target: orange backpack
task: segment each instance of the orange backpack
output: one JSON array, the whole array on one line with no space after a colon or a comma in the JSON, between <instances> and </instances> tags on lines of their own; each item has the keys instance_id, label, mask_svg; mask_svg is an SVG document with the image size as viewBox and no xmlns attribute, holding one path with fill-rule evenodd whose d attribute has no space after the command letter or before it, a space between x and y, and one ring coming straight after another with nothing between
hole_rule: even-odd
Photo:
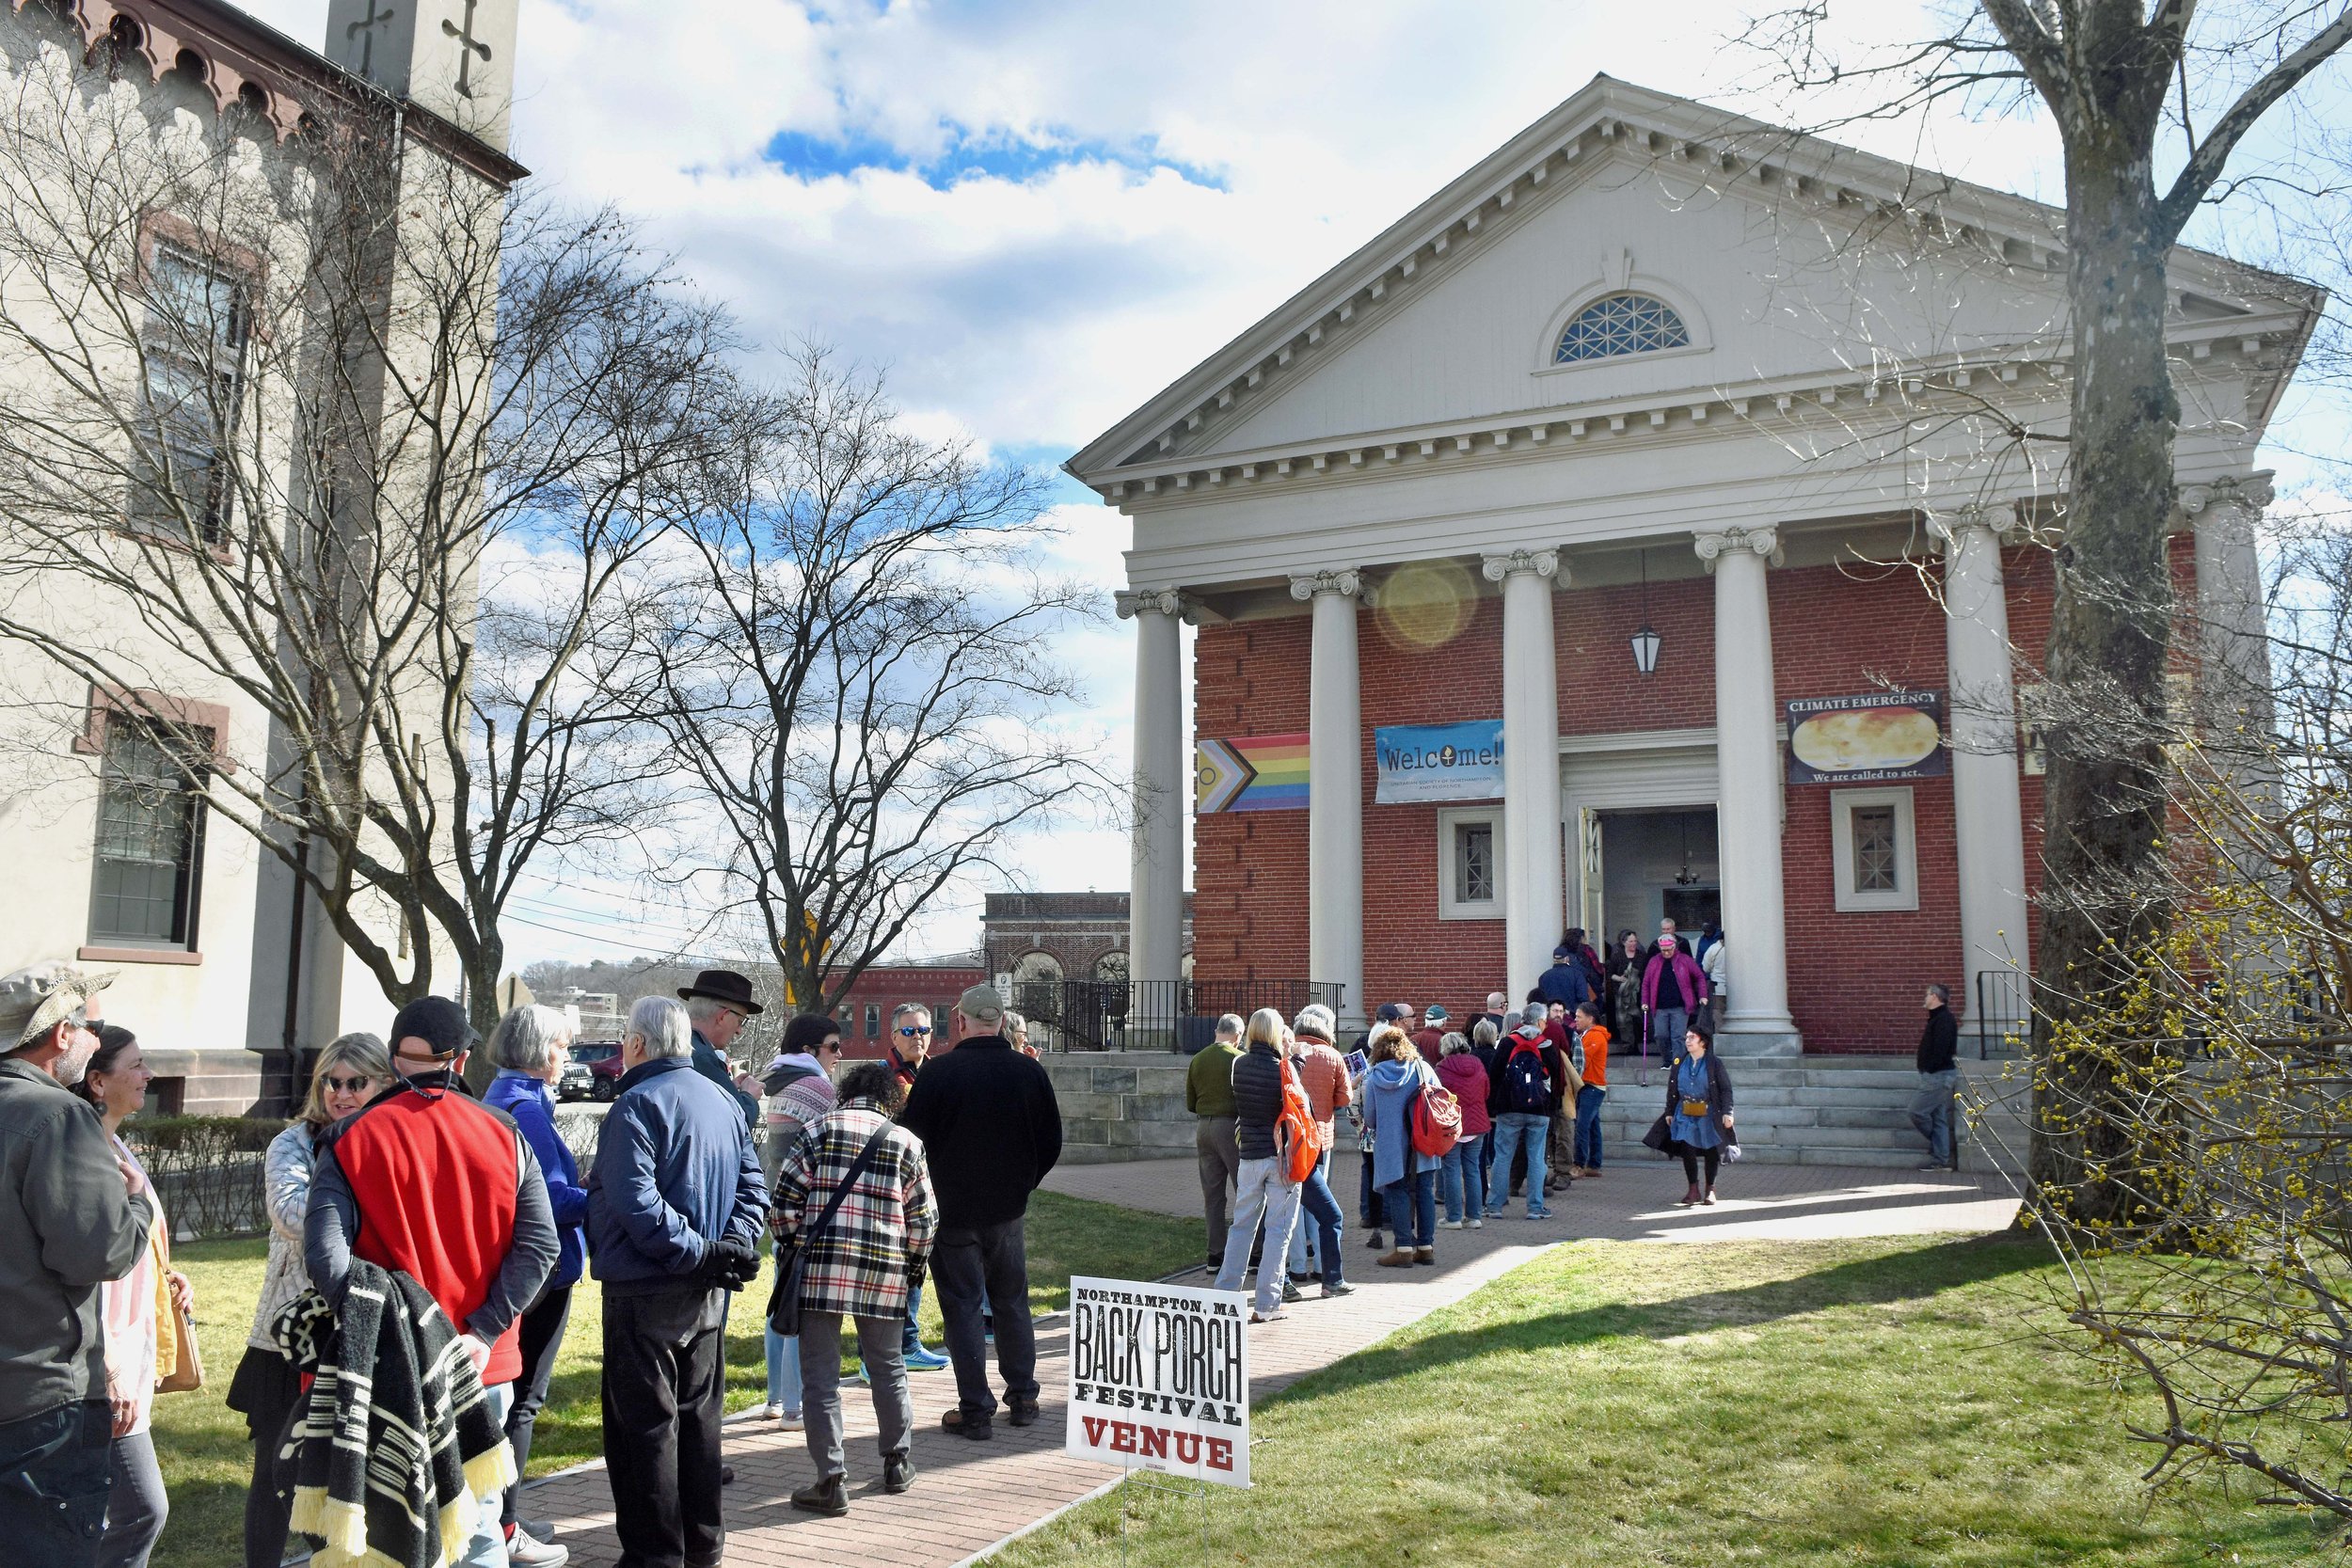
<instances>
[{"instance_id":1,"label":"orange backpack","mask_svg":"<svg viewBox=\"0 0 2352 1568\"><path fill-rule=\"evenodd\" d=\"M1282 1063L1282 1102L1275 1124L1276 1155L1283 1161L1282 1170L1285 1180L1294 1185L1302 1182L1312 1174L1324 1152L1324 1134L1312 1113L1311 1105L1291 1064Z\"/></svg>"}]
</instances>

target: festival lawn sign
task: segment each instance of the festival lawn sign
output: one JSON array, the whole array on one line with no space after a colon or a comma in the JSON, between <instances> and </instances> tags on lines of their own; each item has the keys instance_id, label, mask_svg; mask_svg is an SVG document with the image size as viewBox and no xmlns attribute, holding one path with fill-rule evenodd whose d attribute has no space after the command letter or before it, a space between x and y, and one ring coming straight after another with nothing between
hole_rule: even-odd
<instances>
[{"instance_id":1,"label":"festival lawn sign","mask_svg":"<svg viewBox=\"0 0 2352 1568\"><path fill-rule=\"evenodd\" d=\"M1232 1486L1249 1487L1248 1294L1152 1283L1074 1276L1070 1283L1071 1345L1065 1452L1083 1459Z\"/></svg>"}]
</instances>

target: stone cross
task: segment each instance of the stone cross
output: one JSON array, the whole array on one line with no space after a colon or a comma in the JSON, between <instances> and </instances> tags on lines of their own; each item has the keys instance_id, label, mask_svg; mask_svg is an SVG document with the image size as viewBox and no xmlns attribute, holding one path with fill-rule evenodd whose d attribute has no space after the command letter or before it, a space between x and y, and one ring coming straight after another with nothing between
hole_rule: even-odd
<instances>
[{"instance_id":1,"label":"stone cross","mask_svg":"<svg viewBox=\"0 0 2352 1568\"><path fill-rule=\"evenodd\" d=\"M473 55L478 55L485 64L492 58L492 48L474 38L471 33L474 15L478 0L466 0L465 22L463 28L443 19L441 28L445 35L458 40L461 44L460 71L457 85L458 94L470 98L469 70Z\"/></svg>"},{"instance_id":2,"label":"stone cross","mask_svg":"<svg viewBox=\"0 0 2352 1568\"><path fill-rule=\"evenodd\" d=\"M373 32L378 24L389 22L396 14L389 6L378 11L374 8L377 0L369 0L371 13L346 27L346 37L358 37L362 43L362 55L358 69L361 75L368 75L372 65Z\"/></svg>"}]
</instances>

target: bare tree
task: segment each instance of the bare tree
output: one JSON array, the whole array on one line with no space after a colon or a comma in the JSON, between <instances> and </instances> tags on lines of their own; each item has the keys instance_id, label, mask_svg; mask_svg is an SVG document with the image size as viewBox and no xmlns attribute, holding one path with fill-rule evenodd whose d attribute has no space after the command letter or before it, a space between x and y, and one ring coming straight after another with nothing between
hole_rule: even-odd
<instances>
[{"instance_id":1,"label":"bare tree","mask_svg":"<svg viewBox=\"0 0 2352 1568\"><path fill-rule=\"evenodd\" d=\"M2050 1024L2109 1011L2136 978L2137 951L2163 937L2175 910L2166 856L2168 675L2174 612L2164 535L2175 501L2174 444L2182 410L2167 358L2168 257L2195 215L2249 171L2234 167L2253 129L2352 39L2352 7L2296 0L2223 7L2163 0L1979 0L1958 8L1951 31L1852 66L1840 60L1822 34L1829 8L1820 1L1771 16L1749 32L1800 87L1865 101L1849 118L1903 119L1952 99L1993 109L2037 98L2058 131L2066 171L2066 261L2073 370L2058 594L2046 660L2049 689L2064 697L2037 717L2046 752L2043 924L2036 977ZM2033 1153L2037 1179L2069 1190L2085 1223L2117 1219L2135 1184L2108 1179L2135 1158L2124 1117L2080 1111L2104 1102L2113 1076L2097 1058L2052 1066Z\"/></svg>"},{"instance_id":2,"label":"bare tree","mask_svg":"<svg viewBox=\"0 0 2352 1568\"><path fill-rule=\"evenodd\" d=\"M877 377L840 366L820 347L802 346L760 431L745 436L732 494L695 522L664 599L664 680L677 757L712 818L711 851L682 858L674 874L717 887L717 904L748 919L781 963L785 991L801 1009L824 1011L935 902L956 896L983 874L1010 876L999 858L1009 835L1108 800L1098 738L1073 726L1084 687L1055 653L1056 637L1100 611L1083 585L1045 577L1035 559L1043 488L1034 475L907 431Z\"/></svg>"},{"instance_id":3,"label":"bare tree","mask_svg":"<svg viewBox=\"0 0 2352 1568\"><path fill-rule=\"evenodd\" d=\"M7 81L0 130L0 636L39 654L55 678L8 695L22 715L72 725L87 691L146 727L174 776L279 860L393 1001L462 980L478 1023L489 1021L503 957L499 917L525 867L625 836L660 777L659 750L635 739L657 679L613 592L660 529L693 511L734 400L727 320L691 298L611 213L576 214L510 192L494 155L372 100L318 104L300 137L273 147L265 127L233 113L201 128L161 100L109 90L103 57L77 71L54 52ZM247 704L262 724L199 729L170 694L196 689Z\"/></svg>"}]
</instances>

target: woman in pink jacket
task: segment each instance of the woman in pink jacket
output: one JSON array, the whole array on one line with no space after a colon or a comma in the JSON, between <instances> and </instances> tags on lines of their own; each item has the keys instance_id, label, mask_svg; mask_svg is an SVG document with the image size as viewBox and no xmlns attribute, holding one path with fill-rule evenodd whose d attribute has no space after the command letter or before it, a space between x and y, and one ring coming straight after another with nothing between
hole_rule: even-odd
<instances>
[{"instance_id":1,"label":"woman in pink jacket","mask_svg":"<svg viewBox=\"0 0 2352 1568\"><path fill-rule=\"evenodd\" d=\"M1459 1102L1462 1120L1460 1134L1454 1148L1445 1155L1440 1175L1440 1188L1447 1214L1440 1227L1453 1229L1483 1227L1485 1198L1482 1141L1493 1127L1487 1102L1490 1085L1487 1070L1473 1052L1469 1038L1458 1032L1446 1034L1440 1043L1441 1055L1437 1069L1439 1082Z\"/></svg>"},{"instance_id":2,"label":"woman in pink jacket","mask_svg":"<svg viewBox=\"0 0 2352 1568\"><path fill-rule=\"evenodd\" d=\"M1645 1028L1641 1083L1647 1084L1648 1042L1657 1041L1661 1062L1669 1066L1681 1055L1683 1037L1694 1015L1707 1005L1709 994L1708 979L1695 958L1681 949L1676 935L1663 932L1644 974L1641 993Z\"/></svg>"}]
</instances>

